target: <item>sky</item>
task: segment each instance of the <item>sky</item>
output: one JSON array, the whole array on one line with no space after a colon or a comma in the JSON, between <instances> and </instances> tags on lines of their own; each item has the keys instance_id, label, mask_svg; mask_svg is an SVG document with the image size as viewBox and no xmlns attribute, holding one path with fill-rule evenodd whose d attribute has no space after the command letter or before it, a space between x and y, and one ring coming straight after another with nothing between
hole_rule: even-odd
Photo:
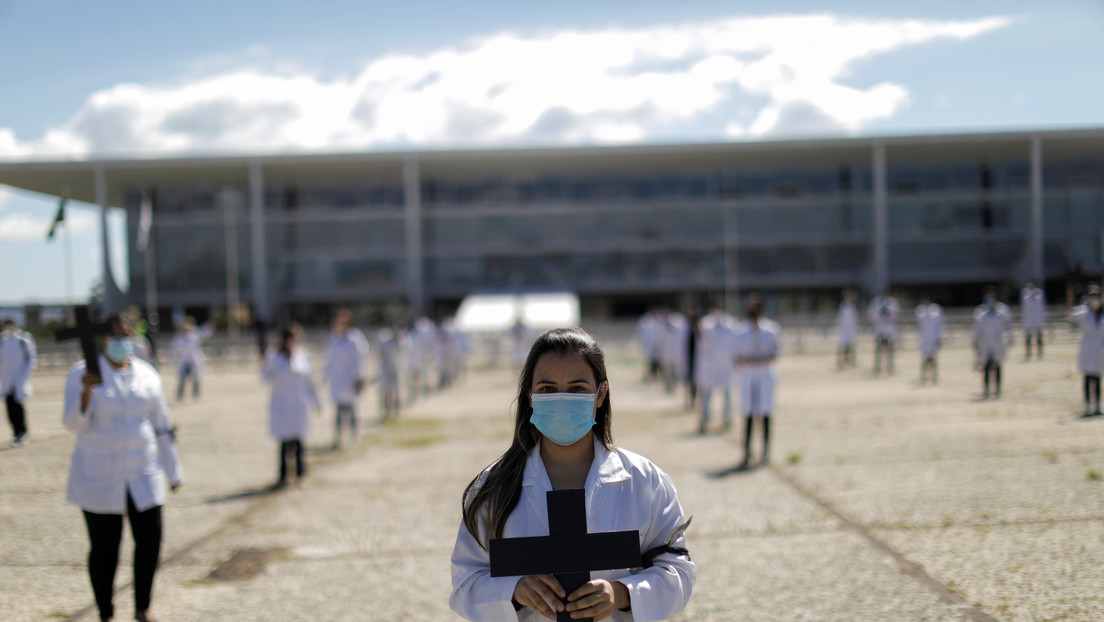
<instances>
[{"instance_id":1,"label":"sky","mask_svg":"<svg viewBox=\"0 0 1104 622\"><path fill-rule=\"evenodd\" d=\"M1098 0L867 2L725 2L705 0L528 3L409 0L405 3L253 1L172 3L0 0L0 160L170 156L183 154L307 152L739 141L803 137L859 136L1104 126L1104 83L1097 65L1104 56L1104 2ZM70 203L64 232L50 243L44 237L57 208L57 199L0 186L0 266L34 266L33 270L6 270L0 280L0 305L85 299L100 271L101 252L97 207ZM109 218L114 273L126 288L122 218ZM71 265L72 289L67 291L65 265ZM71 262L65 262L65 235L69 235Z\"/></svg>"}]
</instances>

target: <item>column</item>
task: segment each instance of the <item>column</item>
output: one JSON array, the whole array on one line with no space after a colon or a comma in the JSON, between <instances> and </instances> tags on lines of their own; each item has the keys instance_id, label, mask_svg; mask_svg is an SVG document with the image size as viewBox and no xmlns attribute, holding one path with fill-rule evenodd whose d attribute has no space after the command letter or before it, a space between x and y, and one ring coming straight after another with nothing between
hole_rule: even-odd
<instances>
[{"instance_id":1,"label":"column","mask_svg":"<svg viewBox=\"0 0 1104 622\"><path fill-rule=\"evenodd\" d=\"M873 143L873 182L874 186L873 225L873 294L887 293L889 285L888 256L888 237L886 151L884 141L878 140Z\"/></svg>"},{"instance_id":2,"label":"column","mask_svg":"<svg viewBox=\"0 0 1104 622\"><path fill-rule=\"evenodd\" d=\"M240 281L239 277L237 216L238 190L228 185L222 188L219 195L224 215L224 235L226 279L228 332L230 337L235 340L240 337L240 327L237 313L239 305L239 291Z\"/></svg>"},{"instance_id":3,"label":"column","mask_svg":"<svg viewBox=\"0 0 1104 622\"><path fill-rule=\"evenodd\" d=\"M419 164L416 156L410 155L405 159L403 168L406 259L406 267L407 295L409 303L415 313L425 313L424 296L422 250L422 229Z\"/></svg>"},{"instance_id":4,"label":"column","mask_svg":"<svg viewBox=\"0 0 1104 622\"><path fill-rule=\"evenodd\" d=\"M102 312L106 315L122 311L125 302L113 276L110 260L110 246L107 221L107 215L110 208L108 200L108 190L106 176L106 166L102 162L96 164L94 170L94 182L95 198L100 207L102 262L103 276L102 280L103 292Z\"/></svg>"},{"instance_id":5,"label":"column","mask_svg":"<svg viewBox=\"0 0 1104 622\"><path fill-rule=\"evenodd\" d=\"M1028 240L1028 278L1036 283L1040 287L1045 287L1044 256L1044 245L1043 194L1042 140L1040 135L1032 135L1030 145L1030 183L1031 197Z\"/></svg>"},{"instance_id":6,"label":"column","mask_svg":"<svg viewBox=\"0 0 1104 622\"><path fill-rule=\"evenodd\" d=\"M268 282L265 221L264 208L264 184L263 169L260 161L254 161L249 164L248 173L250 212L251 256L251 278L252 296L255 313L266 325L273 321L268 295Z\"/></svg>"}]
</instances>

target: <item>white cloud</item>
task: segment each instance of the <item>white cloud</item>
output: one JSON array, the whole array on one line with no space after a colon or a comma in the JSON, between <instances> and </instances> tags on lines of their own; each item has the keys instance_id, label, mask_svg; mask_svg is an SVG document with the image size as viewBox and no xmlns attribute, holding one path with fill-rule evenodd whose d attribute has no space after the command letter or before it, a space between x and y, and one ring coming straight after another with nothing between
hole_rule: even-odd
<instances>
[{"instance_id":1,"label":"white cloud","mask_svg":"<svg viewBox=\"0 0 1104 622\"><path fill-rule=\"evenodd\" d=\"M326 80L301 70L230 69L202 77L189 76L174 84L119 84L92 94L70 120L36 139L19 140L10 129L0 127L0 154L15 156L103 153L311 150L414 146L604 143L633 142L695 123L718 123L713 134L731 137L854 133L873 120L888 118L908 106L912 96L905 85L885 82L862 88L846 83L855 62L905 47L943 40L964 40L1010 25L1011 18L997 17L961 21L847 18L824 14L726 19L667 26L559 31L532 36L504 33L420 55L388 55L370 61L357 76ZM268 53L264 50L252 50L243 62Z\"/></svg>"}]
</instances>

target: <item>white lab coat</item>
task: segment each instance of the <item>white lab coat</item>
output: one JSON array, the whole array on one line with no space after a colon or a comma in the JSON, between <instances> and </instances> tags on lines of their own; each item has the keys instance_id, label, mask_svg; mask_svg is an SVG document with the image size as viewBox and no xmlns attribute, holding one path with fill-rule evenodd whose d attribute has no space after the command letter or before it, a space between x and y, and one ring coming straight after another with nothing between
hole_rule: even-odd
<instances>
[{"instance_id":1,"label":"white lab coat","mask_svg":"<svg viewBox=\"0 0 1104 622\"><path fill-rule=\"evenodd\" d=\"M397 335L389 329L383 329L378 333L380 374L379 383L381 391L397 389L399 384L399 367L402 348L400 342L401 335Z\"/></svg>"},{"instance_id":2,"label":"white lab coat","mask_svg":"<svg viewBox=\"0 0 1104 622\"><path fill-rule=\"evenodd\" d=\"M1088 305L1082 305L1075 308L1070 317L1080 325L1081 337L1078 358L1079 371L1084 375L1104 375L1104 316L1093 313Z\"/></svg>"},{"instance_id":3,"label":"white lab coat","mask_svg":"<svg viewBox=\"0 0 1104 622\"><path fill-rule=\"evenodd\" d=\"M24 331L17 329L13 332L0 334L0 400L4 399L7 395L12 394L17 402L25 404L33 394L33 390L30 379L32 371L37 367L37 350L35 341L32 335Z\"/></svg>"},{"instance_id":4,"label":"white lab coat","mask_svg":"<svg viewBox=\"0 0 1104 622\"><path fill-rule=\"evenodd\" d=\"M64 397L63 426L77 436L71 460L66 501L92 513L126 515L128 489L137 509L143 511L165 503L165 483L176 484L182 482L182 468L169 432L171 428L159 374L146 362L132 356L129 368L116 370L105 357L99 356L102 383L93 388L87 410L81 411L82 377L85 373L85 362L81 361L71 368L66 381Z\"/></svg>"},{"instance_id":5,"label":"white lab coat","mask_svg":"<svg viewBox=\"0 0 1104 622\"><path fill-rule=\"evenodd\" d=\"M741 414L759 416L770 415L773 411L773 401L776 377L773 362L765 363L741 363L737 366L741 391ZM736 357L745 357L769 355L777 357L780 351L778 338L780 333L779 324L761 317L757 325L749 322L743 324L736 337Z\"/></svg>"},{"instance_id":6,"label":"white lab coat","mask_svg":"<svg viewBox=\"0 0 1104 622\"><path fill-rule=\"evenodd\" d=\"M639 530L641 552L663 544L675 527L685 521L674 485L663 471L643 457L622 449L607 450L595 440L595 456L585 484L586 514L589 532ZM461 521L452 558L452 592L449 603L452 609L469 620L483 622L544 620L527 607L515 612L510 600L520 577L490 577L488 551L472 536ZM688 557L667 553L656 558L652 567L647 569L626 569L592 572L590 577L623 582L630 595L632 612L615 611L610 619L620 622L662 620L682 610L689 600L696 577L696 567ZM548 535L546 494L552 487L539 452L539 445L530 451L525 467L520 500L504 525L503 537L511 538ZM686 548L684 536L680 536L672 546ZM481 520L480 534L486 530ZM488 474L485 470L479 481Z\"/></svg>"},{"instance_id":7,"label":"white lab coat","mask_svg":"<svg viewBox=\"0 0 1104 622\"><path fill-rule=\"evenodd\" d=\"M852 347L857 333L858 321L858 312L854 304L846 300L840 302L837 318L837 331L839 348L843 349Z\"/></svg>"},{"instance_id":8,"label":"white lab coat","mask_svg":"<svg viewBox=\"0 0 1104 622\"><path fill-rule=\"evenodd\" d=\"M179 332L173 339L170 346L170 357L177 361L178 372L183 371L185 367L190 365L197 377L202 373L205 359L201 345L214 334L214 327L210 324L206 324L200 327L196 327L187 332Z\"/></svg>"},{"instance_id":9,"label":"white lab coat","mask_svg":"<svg viewBox=\"0 0 1104 622\"><path fill-rule=\"evenodd\" d=\"M930 304L917 306L915 313L917 319L919 348L923 359L934 358L942 344L943 332L943 308L934 302Z\"/></svg>"},{"instance_id":10,"label":"white lab coat","mask_svg":"<svg viewBox=\"0 0 1104 622\"><path fill-rule=\"evenodd\" d=\"M974 315L974 339L977 344L977 349L979 362L983 365L990 361L998 365L1002 364L1006 357L1007 349L1007 344L1011 337L1012 325L1012 318L1010 309L1006 304L998 302L991 308L986 305L982 305L976 308Z\"/></svg>"},{"instance_id":11,"label":"white lab coat","mask_svg":"<svg viewBox=\"0 0 1104 622\"><path fill-rule=\"evenodd\" d=\"M877 296L871 303L868 310L868 314L874 328L875 336L879 338L891 341L895 341L897 333L897 320L900 312L900 308L896 299L891 296Z\"/></svg>"},{"instance_id":12,"label":"white lab coat","mask_svg":"<svg viewBox=\"0 0 1104 622\"><path fill-rule=\"evenodd\" d=\"M1045 324L1046 318L1046 304L1045 295L1042 289L1036 288L1032 290L1025 288L1021 292L1021 308L1023 327L1026 332L1033 332L1042 330Z\"/></svg>"},{"instance_id":13,"label":"white lab coat","mask_svg":"<svg viewBox=\"0 0 1104 622\"><path fill-rule=\"evenodd\" d=\"M644 357L649 361L653 360L658 361L660 357L659 339L658 337L661 331L662 324L654 313L648 313L639 320L638 327L638 337Z\"/></svg>"},{"instance_id":14,"label":"white lab coat","mask_svg":"<svg viewBox=\"0 0 1104 622\"><path fill-rule=\"evenodd\" d=\"M301 347L292 351L290 359L277 350L269 351L262 373L262 378L273 386L270 401L270 434L279 441L302 440L308 438L310 425L309 410L321 408L313 380L309 354Z\"/></svg>"},{"instance_id":15,"label":"white lab coat","mask_svg":"<svg viewBox=\"0 0 1104 622\"><path fill-rule=\"evenodd\" d=\"M687 379L689 365L688 360L688 349L690 325L681 314L671 313L660 326L660 331L657 336L660 346L660 358L663 368L679 380Z\"/></svg>"},{"instance_id":16,"label":"white lab coat","mask_svg":"<svg viewBox=\"0 0 1104 622\"><path fill-rule=\"evenodd\" d=\"M343 335L335 334L331 336L323 377L329 384L331 398L335 404L349 405L355 402L357 395L356 384L367 376L365 358L369 354L370 345L360 329L351 328Z\"/></svg>"},{"instance_id":17,"label":"white lab coat","mask_svg":"<svg viewBox=\"0 0 1104 622\"><path fill-rule=\"evenodd\" d=\"M705 390L717 389L728 390L734 382L734 366L736 347L736 332L732 318L720 313L710 313L700 320L700 340L696 349L695 378L698 387Z\"/></svg>"}]
</instances>

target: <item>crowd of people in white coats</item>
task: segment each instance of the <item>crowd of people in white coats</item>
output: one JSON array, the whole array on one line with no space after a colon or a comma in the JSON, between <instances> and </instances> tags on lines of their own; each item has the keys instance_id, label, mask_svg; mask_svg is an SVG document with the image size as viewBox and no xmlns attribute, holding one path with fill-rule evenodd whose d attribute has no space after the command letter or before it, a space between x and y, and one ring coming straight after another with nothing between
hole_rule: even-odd
<instances>
[{"instance_id":1,"label":"crowd of people in white coats","mask_svg":"<svg viewBox=\"0 0 1104 622\"><path fill-rule=\"evenodd\" d=\"M732 423L732 388L739 388L739 414L744 425L744 452L737 469L749 468L754 422L759 420L763 438L760 464L769 463L770 424L774 401L775 373L773 364L779 355L780 325L764 317L761 297L751 294L742 319L729 315L716 305L704 317L661 308L647 312L638 322L638 338L646 363L646 380L660 382L669 393L684 383L687 409L698 409L698 434L708 432L714 395L720 396L721 429L727 433ZM895 374L895 351L900 340L901 305L891 294L876 295L862 313L853 290L844 291L836 314L837 368L843 369L856 367L855 346L864 317L874 340L874 375ZM1014 333L1012 308L998 299L998 287L985 287L983 302L973 310L971 336L975 369L982 374L982 399L1000 398L1002 371ZM1078 368L1083 377L1084 417L1101 417L1101 376L1104 372L1104 309L1099 286L1089 285L1080 304L1072 309L1069 318L1080 334ZM925 293L914 310L921 384L938 383L938 354L944 343L945 321L944 308ZM1047 309L1044 291L1030 282L1020 291L1020 321L1027 360L1043 357Z\"/></svg>"},{"instance_id":2,"label":"crowd of people in white coats","mask_svg":"<svg viewBox=\"0 0 1104 622\"><path fill-rule=\"evenodd\" d=\"M353 314L347 308L336 312L320 378L328 386L330 400L334 408L334 450L342 445L344 434L352 443L358 439L358 400L368 385L378 381L381 421L397 418L401 407L435 391L445 390L459 378L465 369L468 347L467 338L449 317L438 325L426 317L418 318L405 327L400 324L379 330L376 336L375 370L370 361L373 348L364 333L355 326ZM321 411L321 401L315 383L310 354L304 343L301 326L293 323L281 329L276 347L267 352L262 369L262 378L271 385L270 412L270 433L280 443L278 488L286 485L290 478L288 463L294 460L298 480L307 476L303 455L303 441L309 434L311 413Z\"/></svg>"}]
</instances>

